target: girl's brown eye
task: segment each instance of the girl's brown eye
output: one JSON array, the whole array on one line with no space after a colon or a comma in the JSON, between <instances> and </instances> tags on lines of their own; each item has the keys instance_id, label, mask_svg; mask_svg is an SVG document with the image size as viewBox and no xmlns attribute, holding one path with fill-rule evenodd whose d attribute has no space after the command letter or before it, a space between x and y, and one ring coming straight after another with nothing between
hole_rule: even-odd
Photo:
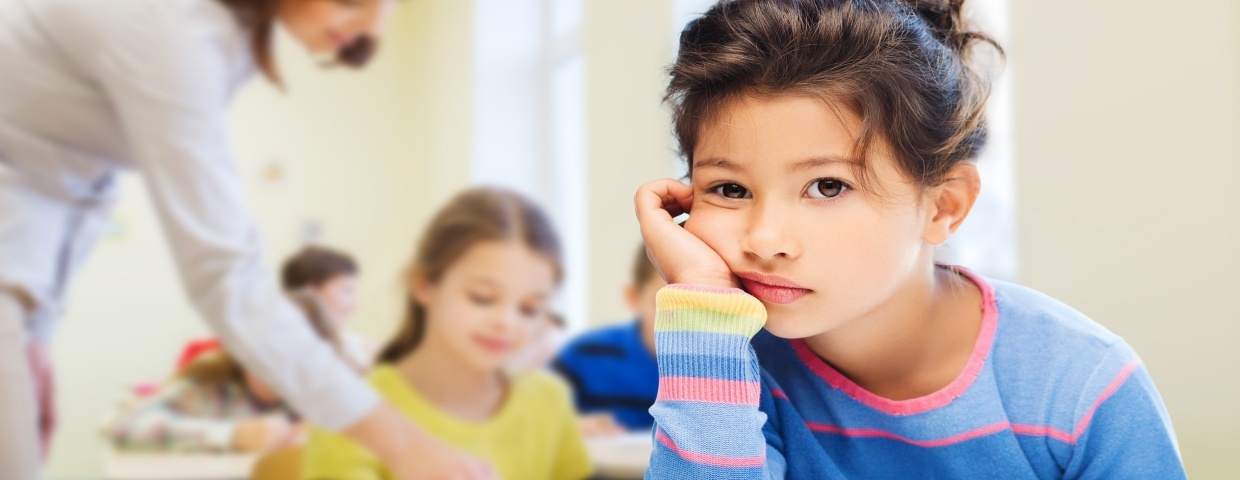
<instances>
[{"instance_id":1,"label":"girl's brown eye","mask_svg":"<svg viewBox=\"0 0 1240 480\"><path fill-rule=\"evenodd\" d=\"M850 188L846 183L838 179L830 178L825 178L814 181L807 190L807 194L812 198L833 198L839 196Z\"/></svg>"},{"instance_id":2,"label":"girl's brown eye","mask_svg":"<svg viewBox=\"0 0 1240 480\"><path fill-rule=\"evenodd\" d=\"M733 183L728 184L724 184L713 188L712 191L726 198L739 199L749 198L751 196L749 191L744 187Z\"/></svg>"},{"instance_id":3,"label":"girl's brown eye","mask_svg":"<svg viewBox=\"0 0 1240 480\"><path fill-rule=\"evenodd\" d=\"M471 301L475 304L481 306L487 306L491 305L495 301L490 296L479 294L474 293L470 293L468 296Z\"/></svg>"},{"instance_id":4,"label":"girl's brown eye","mask_svg":"<svg viewBox=\"0 0 1240 480\"><path fill-rule=\"evenodd\" d=\"M530 319L537 319L542 318L542 309L538 307L528 306L522 306L520 310L522 315Z\"/></svg>"}]
</instances>

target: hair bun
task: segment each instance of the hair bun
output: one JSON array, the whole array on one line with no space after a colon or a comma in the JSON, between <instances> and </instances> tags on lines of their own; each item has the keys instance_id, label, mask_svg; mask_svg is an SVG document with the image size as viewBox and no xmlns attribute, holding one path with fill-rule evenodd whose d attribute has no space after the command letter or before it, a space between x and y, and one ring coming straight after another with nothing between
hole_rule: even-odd
<instances>
[{"instance_id":1,"label":"hair bun","mask_svg":"<svg viewBox=\"0 0 1240 480\"><path fill-rule=\"evenodd\" d=\"M953 50L963 54L967 53L970 45L975 41L985 41L989 43L993 43L990 38L979 32L972 30L964 12L964 5L967 0L904 0L930 27L935 37Z\"/></svg>"}]
</instances>

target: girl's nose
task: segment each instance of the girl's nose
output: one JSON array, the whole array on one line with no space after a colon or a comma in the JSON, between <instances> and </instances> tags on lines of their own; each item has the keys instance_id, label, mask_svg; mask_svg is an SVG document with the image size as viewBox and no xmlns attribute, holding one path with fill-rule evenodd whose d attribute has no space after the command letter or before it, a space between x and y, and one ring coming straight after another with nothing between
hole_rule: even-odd
<instances>
[{"instance_id":1,"label":"girl's nose","mask_svg":"<svg viewBox=\"0 0 1240 480\"><path fill-rule=\"evenodd\" d=\"M745 254L760 260L794 260L802 254L802 245L793 232L792 205L780 205L773 202L759 202L752 211L749 226L740 237L740 246Z\"/></svg>"}]
</instances>

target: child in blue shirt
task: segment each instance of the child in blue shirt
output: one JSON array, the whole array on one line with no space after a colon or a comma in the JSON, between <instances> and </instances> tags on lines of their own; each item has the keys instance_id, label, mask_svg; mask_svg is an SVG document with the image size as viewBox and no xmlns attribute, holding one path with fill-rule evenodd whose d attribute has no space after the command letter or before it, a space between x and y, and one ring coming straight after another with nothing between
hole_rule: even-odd
<instances>
[{"instance_id":1,"label":"child in blue shirt","mask_svg":"<svg viewBox=\"0 0 1240 480\"><path fill-rule=\"evenodd\" d=\"M644 185L635 196L637 214L652 260L671 285L658 292L655 335L661 385L653 408L655 448L646 477L659 479L986 478L1023 479L1182 478L1186 477L1170 419L1145 366L1123 340L1067 305L1027 288L985 279L964 268L935 264L934 253L966 219L981 186L974 162L986 139L984 112L989 83L971 60L980 47L997 45L964 21L962 0L734 0L719 3L684 30L668 91L677 136L690 168L691 185L668 179ZM685 213L690 215L682 229L672 218Z\"/></svg>"},{"instance_id":2,"label":"child in blue shirt","mask_svg":"<svg viewBox=\"0 0 1240 480\"><path fill-rule=\"evenodd\" d=\"M606 436L634 430L649 430L654 422L648 410L654 404L658 386L658 372L654 349L654 327L655 295L665 284L648 259L644 244L637 250L631 269L631 283L625 287L626 304L638 315L633 321L599 329L585 334L566 345L552 364L552 368L569 381L573 388L583 430L589 436Z\"/></svg>"}]
</instances>

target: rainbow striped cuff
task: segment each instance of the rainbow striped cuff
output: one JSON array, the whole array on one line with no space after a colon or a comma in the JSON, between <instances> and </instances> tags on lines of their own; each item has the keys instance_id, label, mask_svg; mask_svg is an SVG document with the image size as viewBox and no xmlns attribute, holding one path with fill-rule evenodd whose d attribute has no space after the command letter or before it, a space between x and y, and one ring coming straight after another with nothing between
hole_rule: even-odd
<instances>
[{"instance_id":1,"label":"rainbow striped cuff","mask_svg":"<svg viewBox=\"0 0 1240 480\"><path fill-rule=\"evenodd\" d=\"M751 360L749 341L765 324L766 310L759 300L739 289L723 289L674 284L660 290L656 297L657 312L655 325L656 345L660 376L658 402L694 402L733 405L757 405L760 393L760 384Z\"/></svg>"}]
</instances>

